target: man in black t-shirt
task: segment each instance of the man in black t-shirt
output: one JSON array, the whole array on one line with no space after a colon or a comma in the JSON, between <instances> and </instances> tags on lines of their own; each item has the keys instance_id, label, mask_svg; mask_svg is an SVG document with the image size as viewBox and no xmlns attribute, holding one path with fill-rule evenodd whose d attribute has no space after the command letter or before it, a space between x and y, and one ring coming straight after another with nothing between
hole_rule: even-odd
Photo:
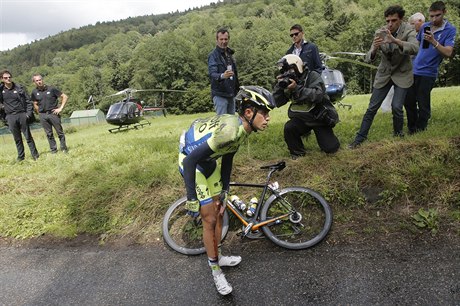
<instances>
[{"instance_id":1,"label":"man in black t-shirt","mask_svg":"<svg viewBox=\"0 0 460 306\"><path fill-rule=\"evenodd\" d=\"M17 149L18 155L17 160L20 161L24 160L25 156L23 140L21 133L23 134L29 147L32 157L36 160L39 156L36 146L29 127L28 122L33 116L33 107L29 97L22 85L12 82L12 74L7 70L3 70L0 74L2 83L0 100L6 116L6 122L13 136Z\"/></svg>"},{"instance_id":2,"label":"man in black t-shirt","mask_svg":"<svg viewBox=\"0 0 460 306\"><path fill-rule=\"evenodd\" d=\"M32 80L37 87L32 91L31 98L33 102L35 110L39 113L41 123L47 136L51 152L56 154L57 150L57 146L53 132L53 126L57 133L60 143L60 147L63 152L67 152L67 148L65 136L61 122L60 114L67 102L68 96L56 88L45 84L41 75L36 73L32 78ZM58 108L58 99L61 98L61 104Z\"/></svg>"}]
</instances>

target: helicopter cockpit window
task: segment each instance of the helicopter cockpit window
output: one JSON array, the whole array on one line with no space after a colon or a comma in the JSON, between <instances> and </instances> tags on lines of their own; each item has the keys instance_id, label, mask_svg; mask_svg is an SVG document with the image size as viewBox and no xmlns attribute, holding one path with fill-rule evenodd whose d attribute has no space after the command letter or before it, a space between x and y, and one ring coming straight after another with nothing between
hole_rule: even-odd
<instances>
[{"instance_id":1,"label":"helicopter cockpit window","mask_svg":"<svg viewBox=\"0 0 460 306\"><path fill-rule=\"evenodd\" d=\"M325 85L336 84L345 84L345 81L341 72L337 70L324 69L322 73L322 77L325 84Z\"/></svg>"},{"instance_id":2,"label":"helicopter cockpit window","mask_svg":"<svg viewBox=\"0 0 460 306\"><path fill-rule=\"evenodd\" d=\"M124 103L116 103L112 105L111 105L108 111L107 115L118 114L116 115L123 114L128 114L128 104Z\"/></svg>"}]
</instances>

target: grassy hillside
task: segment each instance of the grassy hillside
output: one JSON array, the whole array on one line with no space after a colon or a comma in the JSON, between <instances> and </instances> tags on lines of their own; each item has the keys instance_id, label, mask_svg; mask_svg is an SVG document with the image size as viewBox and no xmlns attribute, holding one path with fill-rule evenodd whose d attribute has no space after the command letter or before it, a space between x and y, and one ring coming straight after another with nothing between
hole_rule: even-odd
<instances>
[{"instance_id":1,"label":"grassy hillside","mask_svg":"<svg viewBox=\"0 0 460 306\"><path fill-rule=\"evenodd\" d=\"M289 166L275 177L282 186L297 185L308 186L322 193L330 202L334 211L334 226L329 237L330 241L394 233L431 235L460 236L460 119L457 102L460 95L460 87L433 89L433 115L428 131L401 139L392 137L391 113L378 113L367 142L354 151L346 148L356 132L368 103L369 95L346 97L345 102L353 105L352 110L338 109L342 121L335 129L343 148L333 156L320 153L313 135L307 139L308 157L295 161L290 160L281 132L286 118L287 106L273 111L271 125L267 131L251 135L249 142L242 147L236 156L232 180L260 182L265 178L265 172L258 170L258 166L284 159ZM143 129L113 134L109 133L107 124L79 127L66 126L69 154L50 154L44 131L32 130L41 156L36 162L31 159L28 149L25 162L16 163L16 150L11 135L0 135L0 237L27 238L45 235L60 237L74 237L83 233L96 235L101 242L122 239L143 243L157 241L161 236L159 224L168 205L184 193L183 183L177 169L177 155L178 135L196 118L213 114L207 114L160 117L151 119L152 125Z\"/></svg>"}]
</instances>

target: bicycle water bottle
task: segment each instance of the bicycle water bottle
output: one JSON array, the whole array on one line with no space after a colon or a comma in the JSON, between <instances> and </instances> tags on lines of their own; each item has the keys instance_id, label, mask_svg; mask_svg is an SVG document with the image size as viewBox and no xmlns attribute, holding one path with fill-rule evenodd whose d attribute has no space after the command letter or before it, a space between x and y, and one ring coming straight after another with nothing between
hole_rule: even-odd
<instances>
[{"instance_id":1,"label":"bicycle water bottle","mask_svg":"<svg viewBox=\"0 0 460 306\"><path fill-rule=\"evenodd\" d=\"M233 194L230 198L230 202L238 209L242 211L244 211L246 208L246 204L241 200L240 200L238 196L234 195Z\"/></svg>"},{"instance_id":2,"label":"bicycle water bottle","mask_svg":"<svg viewBox=\"0 0 460 306\"><path fill-rule=\"evenodd\" d=\"M253 197L250 201L248 208L246 212L246 214L250 217L252 217L254 214L257 207L258 201L259 200L255 197Z\"/></svg>"}]
</instances>

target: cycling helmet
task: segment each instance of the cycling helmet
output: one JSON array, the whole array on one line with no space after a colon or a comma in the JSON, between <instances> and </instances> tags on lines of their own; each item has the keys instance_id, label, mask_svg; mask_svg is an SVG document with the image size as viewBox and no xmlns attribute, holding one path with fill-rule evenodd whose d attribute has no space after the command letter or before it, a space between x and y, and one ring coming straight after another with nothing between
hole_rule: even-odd
<instances>
[{"instance_id":1,"label":"cycling helmet","mask_svg":"<svg viewBox=\"0 0 460 306\"><path fill-rule=\"evenodd\" d=\"M246 120L249 124L253 131L257 132L257 129L253 126L253 122L259 110L263 110L268 112L276 107L273 96L269 91L264 88L257 86L241 86L239 91L235 98L238 111L239 115ZM251 119L246 118L243 114L248 107L254 107L253 115Z\"/></svg>"},{"instance_id":2,"label":"cycling helmet","mask_svg":"<svg viewBox=\"0 0 460 306\"><path fill-rule=\"evenodd\" d=\"M244 113L244 109L248 107L252 106L258 109L263 109L269 111L276 107L273 96L269 91L262 87L258 86L241 86L239 91L235 98L238 111L240 114Z\"/></svg>"},{"instance_id":3,"label":"cycling helmet","mask_svg":"<svg viewBox=\"0 0 460 306\"><path fill-rule=\"evenodd\" d=\"M283 73L287 72L291 69L294 69L295 73L296 71L297 76L301 76L303 74L304 70L304 65L301 58L298 56L293 54L289 54L284 56L277 62L277 64L278 68L282 74Z\"/></svg>"}]
</instances>

